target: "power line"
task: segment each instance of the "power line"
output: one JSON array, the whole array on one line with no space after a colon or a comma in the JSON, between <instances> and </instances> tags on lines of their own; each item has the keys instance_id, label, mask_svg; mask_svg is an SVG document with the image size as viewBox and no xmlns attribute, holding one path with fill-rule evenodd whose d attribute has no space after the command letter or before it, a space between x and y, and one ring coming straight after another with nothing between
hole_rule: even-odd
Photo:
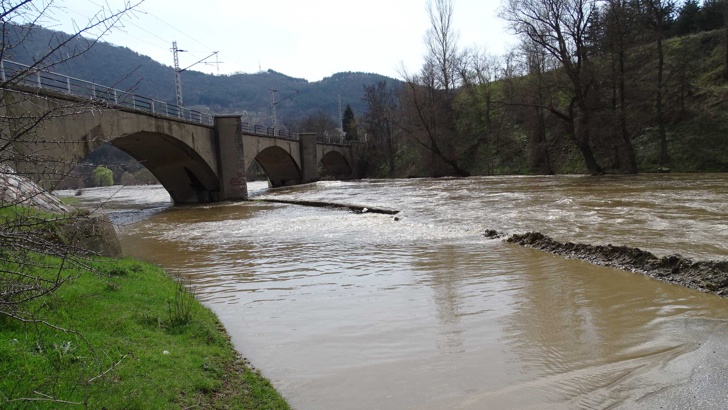
<instances>
[{"instance_id":1,"label":"power line","mask_svg":"<svg viewBox=\"0 0 728 410\"><path fill-rule=\"evenodd\" d=\"M205 53L210 52L212 48L196 39L195 37L191 36L167 22L148 11L139 9L138 12L147 16L151 17L183 35L188 38L203 46L208 51L202 51L184 50L191 56L203 60L210 57L200 58L199 53ZM131 22L130 24L163 41L167 44L170 42L166 40L138 25ZM219 61L216 64L217 68L217 72L219 75L219 64L223 64ZM213 54L217 56L218 51L214 51L211 55ZM95 4L92 0L87 0ZM161 49L166 47L158 47ZM198 64L196 63L192 65Z\"/></svg>"},{"instance_id":2,"label":"power line","mask_svg":"<svg viewBox=\"0 0 728 410\"><path fill-rule=\"evenodd\" d=\"M208 50L212 50L213 48L201 42L194 37L187 34L186 32L182 31L170 24L148 11L141 10L138 12L148 15L171 28L176 31L188 38L203 46Z\"/></svg>"},{"instance_id":3,"label":"power line","mask_svg":"<svg viewBox=\"0 0 728 410\"><path fill-rule=\"evenodd\" d=\"M160 46L159 44L151 42L147 39L137 37L131 34L127 31L123 29L123 26L117 27L118 31L122 33L126 36L138 41L140 41L160 49L166 49L167 46ZM155 34L134 23L130 21L126 21L122 24L124 25L128 24L133 26L144 31L150 35L156 38L165 42L166 45L168 42ZM63 6L63 9L67 10L67 11L89 20L93 19L87 15L67 6ZM88 0L93 4L97 5L94 1Z\"/></svg>"},{"instance_id":4,"label":"power line","mask_svg":"<svg viewBox=\"0 0 728 410\"><path fill-rule=\"evenodd\" d=\"M117 36L125 36L137 42L141 42L146 44L159 50L169 50L169 45L172 41L158 34L127 18L125 18L123 22L117 30ZM133 11L138 20L142 16L153 19L197 43L208 51L198 51L186 50L188 55L193 58L203 60L210 57L200 58L201 54L212 52L212 48L190 35L149 11L141 8L138 8ZM216 56L216 62L205 62L204 65L214 65L218 76L220 73L220 65L225 63L218 60L217 52L212 53ZM92 4L100 10L110 10L109 4L101 4L93 0L85 0L89 3ZM64 5L62 7L70 12L89 20L92 18L70 7ZM140 37L132 34L129 31L140 30L146 34ZM240 62L234 61L235 65L244 66ZM126 30L127 26L133 30ZM230 61L229 56L226 61ZM160 40L158 42L152 39Z\"/></svg>"}]
</instances>

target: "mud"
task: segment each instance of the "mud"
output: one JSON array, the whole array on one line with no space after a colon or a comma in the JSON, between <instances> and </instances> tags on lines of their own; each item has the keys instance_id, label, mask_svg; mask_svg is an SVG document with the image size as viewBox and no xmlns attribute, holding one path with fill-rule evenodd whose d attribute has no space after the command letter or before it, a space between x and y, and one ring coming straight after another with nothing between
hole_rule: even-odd
<instances>
[{"instance_id":1,"label":"mud","mask_svg":"<svg viewBox=\"0 0 728 410\"><path fill-rule=\"evenodd\" d=\"M593 245L567 242L562 243L538 232L531 232L509 236L493 230L486 230L483 236L493 239L501 239L509 243L517 244L568 258L581 260L595 264L644 274L653 278L705 292L716 294L724 297L728 296L728 261L695 261L677 254L660 258L649 252L636 248L623 246L603 245Z\"/></svg>"}]
</instances>

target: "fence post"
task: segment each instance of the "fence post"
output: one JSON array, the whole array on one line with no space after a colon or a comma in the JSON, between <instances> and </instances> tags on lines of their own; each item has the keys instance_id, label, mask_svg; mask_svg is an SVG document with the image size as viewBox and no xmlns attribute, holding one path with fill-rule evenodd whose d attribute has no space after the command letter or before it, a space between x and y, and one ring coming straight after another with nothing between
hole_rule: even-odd
<instances>
[{"instance_id":1,"label":"fence post","mask_svg":"<svg viewBox=\"0 0 728 410\"><path fill-rule=\"evenodd\" d=\"M40 72L38 69L36 72L37 84L38 88L42 88L42 84L41 79Z\"/></svg>"},{"instance_id":2,"label":"fence post","mask_svg":"<svg viewBox=\"0 0 728 410\"><path fill-rule=\"evenodd\" d=\"M132 105L133 109L136 109L136 105L135 96L136 95L132 94Z\"/></svg>"},{"instance_id":3,"label":"fence post","mask_svg":"<svg viewBox=\"0 0 728 410\"><path fill-rule=\"evenodd\" d=\"M94 99L96 99L97 98L96 93L96 84L94 83L92 83L92 94Z\"/></svg>"},{"instance_id":4,"label":"fence post","mask_svg":"<svg viewBox=\"0 0 728 410\"><path fill-rule=\"evenodd\" d=\"M4 64L4 60L0 60L0 73L2 81L6 81L6 78Z\"/></svg>"},{"instance_id":5,"label":"fence post","mask_svg":"<svg viewBox=\"0 0 728 410\"><path fill-rule=\"evenodd\" d=\"M70 77L66 77L67 81L67 92L70 96L71 92L71 86Z\"/></svg>"},{"instance_id":6,"label":"fence post","mask_svg":"<svg viewBox=\"0 0 728 410\"><path fill-rule=\"evenodd\" d=\"M114 102L116 106L118 104L118 100L117 93L116 89L112 90L114 91Z\"/></svg>"}]
</instances>

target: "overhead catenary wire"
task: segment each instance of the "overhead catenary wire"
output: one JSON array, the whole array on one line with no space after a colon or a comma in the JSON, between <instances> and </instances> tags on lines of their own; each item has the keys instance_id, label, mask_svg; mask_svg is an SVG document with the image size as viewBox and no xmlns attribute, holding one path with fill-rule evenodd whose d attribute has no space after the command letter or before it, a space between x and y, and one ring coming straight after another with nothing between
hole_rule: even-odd
<instances>
[{"instance_id":1,"label":"overhead catenary wire","mask_svg":"<svg viewBox=\"0 0 728 410\"><path fill-rule=\"evenodd\" d=\"M205 62L204 66L215 66L200 71L220 75L220 64L231 63L237 66L245 65L226 54L225 62L221 60L212 47L202 41L187 30L183 30L156 15L146 7L140 7L134 9L130 17L124 18L120 25L114 29L113 37L117 40L103 39L115 45L129 47L124 41L119 41L119 37L131 39L131 43L143 45L141 49L132 47L136 51L148 55L163 64L171 66L171 62L163 58L162 51L169 52L169 46L172 42L171 31L160 28L160 25L167 27L195 43L192 47L185 47L187 55L191 61L204 60L203 56L216 55L216 62ZM109 2L101 2L97 0L84 0L88 5L63 0L58 9L64 10L68 15L72 14L90 20L95 17L89 17L89 13L94 14L94 10L113 10ZM64 22L60 19L55 19L59 26L68 25L68 21ZM149 50L151 46L155 51L144 53L143 49ZM160 24L147 23L152 20ZM71 3L70 6L64 3ZM109 0L112 4L114 0Z\"/></svg>"},{"instance_id":2,"label":"overhead catenary wire","mask_svg":"<svg viewBox=\"0 0 728 410\"><path fill-rule=\"evenodd\" d=\"M166 39L142 26L127 18L123 22L121 26L117 27L117 33L121 32L125 36L152 46L159 50L168 50L168 45L172 40ZM195 38L182 31L148 11L141 9L136 9L134 13L150 17L164 24L174 30L180 33L201 45L208 50L202 51L197 51L187 50L189 55L195 58L199 58L198 54L205 53L209 53L212 49ZM126 28L126 26L132 26L161 42L151 41L131 34ZM67 5L63 5L62 9L89 20L93 18ZM85 0L99 9L104 9L109 10L110 6L100 4L93 0Z\"/></svg>"},{"instance_id":3,"label":"overhead catenary wire","mask_svg":"<svg viewBox=\"0 0 728 410\"><path fill-rule=\"evenodd\" d=\"M147 39L138 37L131 34L121 26L117 27L117 31L124 33L124 35L133 39L137 41L143 42L154 47L161 49L165 49L167 46L163 46L159 43L154 43ZM131 21L126 20L121 24L125 25L129 25L133 26L162 41L166 44L168 44L168 42L162 38L155 34L149 31L137 24ZM71 7L67 6L62 6L62 9L84 18L90 21L93 18ZM98 4L90 0L89 0L92 4L96 5ZM75 21L73 24L75 25Z\"/></svg>"}]
</instances>

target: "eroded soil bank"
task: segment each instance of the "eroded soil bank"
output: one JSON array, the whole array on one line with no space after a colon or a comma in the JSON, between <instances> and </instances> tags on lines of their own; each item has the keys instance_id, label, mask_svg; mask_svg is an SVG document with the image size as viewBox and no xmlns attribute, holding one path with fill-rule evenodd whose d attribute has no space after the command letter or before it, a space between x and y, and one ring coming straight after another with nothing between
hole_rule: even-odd
<instances>
[{"instance_id":1,"label":"eroded soil bank","mask_svg":"<svg viewBox=\"0 0 728 410\"><path fill-rule=\"evenodd\" d=\"M728 296L728 261L696 261L676 254L660 258L649 252L633 247L606 245L593 245L568 242L564 243L538 232L531 232L509 236L493 230L487 230L483 236L494 239L500 238L507 242L524 246L573 259L578 259L595 264L641 273L660 280L698 290L723 296Z\"/></svg>"}]
</instances>

